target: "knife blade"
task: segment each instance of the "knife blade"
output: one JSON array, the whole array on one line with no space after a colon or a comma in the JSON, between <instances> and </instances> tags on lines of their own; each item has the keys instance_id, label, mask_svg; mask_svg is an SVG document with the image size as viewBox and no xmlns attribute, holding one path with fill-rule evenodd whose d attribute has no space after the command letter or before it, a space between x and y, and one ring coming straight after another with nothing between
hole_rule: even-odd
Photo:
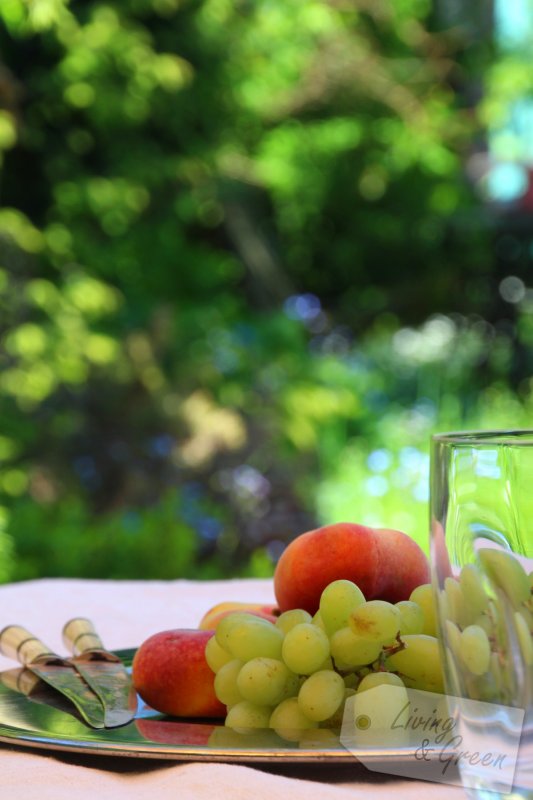
<instances>
[{"instance_id":1,"label":"knife blade","mask_svg":"<svg viewBox=\"0 0 533 800\"><path fill-rule=\"evenodd\" d=\"M74 656L68 660L73 664L90 687L98 696L104 708L104 721L106 727L117 727L132 722L137 709L137 698L131 678L119 657L106 650L91 621L84 618L74 618L65 624L62 634L64 644Z\"/></svg>"},{"instance_id":2,"label":"knife blade","mask_svg":"<svg viewBox=\"0 0 533 800\"><path fill-rule=\"evenodd\" d=\"M9 690L23 695L32 701L50 708L66 713L83 722L83 719L75 706L60 693L26 667L19 667L0 672L0 683Z\"/></svg>"},{"instance_id":3,"label":"knife blade","mask_svg":"<svg viewBox=\"0 0 533 800\"><path fill-rule=\"evenodd\" d=\"M54 653L42 642L25 628L17 625L9 625L0 632L0 652L7 657L18 661L35 675L60 693L70 701L79 712L84 720L93 728L101 728L105 727L103 707L98 697L84 680L72 663Z\"/></svg>"}]
</instances>

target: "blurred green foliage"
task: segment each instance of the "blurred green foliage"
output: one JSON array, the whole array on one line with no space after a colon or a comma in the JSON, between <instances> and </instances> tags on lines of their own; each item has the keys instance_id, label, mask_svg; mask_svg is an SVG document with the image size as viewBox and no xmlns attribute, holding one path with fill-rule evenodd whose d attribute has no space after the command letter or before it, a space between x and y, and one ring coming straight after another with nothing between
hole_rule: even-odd
<instances>
[{"instance_id":1,"label":"blurred green foliage","mask_svg":"<svg viewBox=\"0 0 533 800\"><path fill-rule=\"evenodd\" d=\"M533 302L529 294L503 307L496 288L509 269L493 255L498 226L467 177L464 160L482 133L501 113L506 83L519 67L485 60L488 90L477 115L461 88L478 79L459 33L437 31L429 0L367 2L182 0L5 0L0 5L0 142L2 183L0 225L0 581L49 575L163 578L269 574L285 542L307 528L341 519L403 529L427 547L428 438L436 428L531 425ZM523 92L531 92L531 74L521 71Z\"/></svg>"}]
</instances>

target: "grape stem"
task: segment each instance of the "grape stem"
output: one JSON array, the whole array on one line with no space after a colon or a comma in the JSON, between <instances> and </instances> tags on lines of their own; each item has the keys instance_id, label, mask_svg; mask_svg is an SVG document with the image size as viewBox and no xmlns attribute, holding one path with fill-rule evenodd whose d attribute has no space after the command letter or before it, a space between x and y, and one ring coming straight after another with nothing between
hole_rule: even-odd
<instances>
[{"instance_id":1,"label":"grape stem","mask_svg":"<svg viewBox=\"0 0 533 800\"><path fill-rule=\"evenodd\" d=\"M382 652L380 656L380 660L402 650L405 649L406 646L400 636L400 633L398 632L395 638L396 644L389 645L382 648Z\"/></svg>"},{"instance_id":2,"label":"grape stem","mask_svg":"<svg viewBox=\"0 0 533 800\"><path fill-rule=\"evenodd\" d=\"M333 671L340 675L342 677L344 677L352 673L354 670L350 668L345 670L340 670L335 663L333 656L331 656L331 660L333 665ZM304 677L309 677L307 676L301 676Z\"/></svg>"}]
</instances>

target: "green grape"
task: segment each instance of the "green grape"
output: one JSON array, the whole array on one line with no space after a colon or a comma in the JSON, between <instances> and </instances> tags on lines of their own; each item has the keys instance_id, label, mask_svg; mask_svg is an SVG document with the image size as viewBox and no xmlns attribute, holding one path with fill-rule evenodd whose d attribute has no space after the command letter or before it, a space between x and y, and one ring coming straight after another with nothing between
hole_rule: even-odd
<instances>
[{"instance_id":1,"label":"green grape","mask_svg":"<svg viewBox=\"0 0 533 800\"><path fill-rule=\"evenodd\" d=\"M343 674L348 672L354 669L354 665L351 665L340 660L336 658L335 665L334 669L340 673L338 674Z\"/></svg>"},{"instance_id":2,"label":"green grape","mask_svg":"<svg viewBox=\"0 0 533 800\"><path fill-rule=\"evenodd\" d=\"M283 738L289 741L299 741L304 730L318 727L318 723L308 718L302 711L296 697L292 697L281 702L272 712L269 722L269 727L274 728L277 733Z\"/></svg>"},{"instance_id":3,"label":"green grape","mask_svg":"<svg viewBox=\"0 0 533 800\"><path fill-rule=\"evenodd\" d=\"M251 619L257 619L257 617L245 612L232 612L220 620L216 627L215 634L216 640L223 649L228 650L227 639L232 629L236 626Z\"/></svg>"},{"instance_id":4,"label":"green grape","mask_svg":"<svg viewBox=\"0 0 533 800\"><path fill-rule=\"evenodd\" d=\"M302 749L319 750L322 752L329 749L338 750L339 746L339 737L331 730L327 728L314 728L304 730L299 738L299 747Z\"/></svg>"},{"instance_id":5,"label":"green grape","mask_svg":"<svg viewBox=\"0 0 533 800\"><path fill-rule=\"evenodd\" d=\"M275 624L282 630L284 634L288 633L295 625L305 623L310 623L312 619L311 615L306 611L302 609L293 609L282 613L277 619Z\"/></svg>"},{"instance_id":6,"label":"green grape","mask_svg":"<svg viewBox=\"0 0 533 800\"><path fill-rule=\"evenodd\" d=\"M477 625L485 631L490 641L503 640L504 642L508 636L500 623L500 613L496 605L493 600L489 600L485 611L471 623ZM523 607L520 612L527 610Z\"/></svg>"},{"instance_id":7,"label":"green grape","mask_svg":"<svg viewBox=\"0 0 533 800\"><path fill-rule=\"evenodd\" d=\"M309 675L318 670L330 654L329 640L324 632L313 624L307 623L300 623L290 630L285 637L282 647L282 659L292 672L302 675Z\"/></svg>"},{"instance_id":8,"label":"green grape","mask_svg":"<svg viewBox=\"0 0 533 800\"><path fill-rule=\"evenodd\" d=\"M459 645L461 658L463 662L474 675L482 675L489 669L491 652L490 645L486 632L480 626L474 625L470 625L465 628L460 635Z\"/></svg>"},{"instance_id":9,"label":"green grape","mask_svg":"<svg viewBox=\"0 0 533 800\"><path fill-rule=\"evenodd\" d=\"M486 702L499 702L501 699L498 694L495 682L491 673L487 672L480 676L469 673L463 676L464 680L465 694L469 699Z\"/></svg>"},{"instance_id":10,"label":"green grape","mask_svg":"<svg viewBox=\"0 0 533 800\"><path fill-rule=\"evenodd\" d=\"M386 685L398 686L405 688L405 685L399 676L393 673L382 671L377 672L373 672L367 675L362 679L357 688L357 694L379 686Z\"/></svg>"},{"instance_id":11,"label":"green grape","mask_svg":"<svg viewBox=\"0 0 533 800\"><path fill-rule=\"evenodd\" d=\"M447 577L444 582L444 589L441 595L442 611L443 617L451 620L461 627L465 624L464 615L464 611L466 604L459 582L453 578Z\"/></svg>"},{"instance_id":12,"label":"green grape","mask_svg":"<svg viewBox=\"0 0 533 800\"><path fill-rule=\"evenodd\" d=\"M506 623L507 610L502 608L502 604L499 598L496 603L493 599L490 599L487 609L485 613L490 623L490 628L486 632L490 638L502 642L507 641L507 621ZM480 624L485 630L488 625Z\"/></svg>"},{"instance_id":13,"label":"green grape","mask_svg":"<svg viewBox=\"0 0 533 800\"><path fill-rule=\"evenodd\" d=\"M460 647L461 632L455 623L450 620L446 620L445 624L446 640L451 652L455 658L460 658L460 654L461 646Z\"/></svg>"},{"instance_id":14,"label":"green grape","mask_svg":"<svg viewBox=\"0 0 533 800\"><path fill-rule=\"evenodd\" d=\"M420 606L415 602L407 600L403 600L396 603L395 605L400 614L400 635L405 634L415 634L423 632L424 622L424 613Z\"/></svg>"},{"instance_id":15,"label":"green grape","mask_svg":"<svg viewBox=\"0 0 533 800\"><path fill-rule=\"evenodd\" d=\"M423 634L414 634L402 637L405 648L387 656L385 664L388 670L399 673L406 687L440 693L444 691L443 677L438 640L434 637Z\"/></svg>"},{"instance_id":16,"label":"green grape","mask_svg":"<svg viewBox=\"0 0 533 800\"><path fill-rule=\"evenodd\" d=\"M232 656L223 648L219 644L213 635L207 642L205 650L205 657L209 666L213 672L217 673L222 666L232 660Z\"/></svg>"},{"instance_id":17,"label":"green grape","mask_svg":"<svg viewBox=\"0 0 533 800\"><path fill-rule=\"evenodd\" d=\"M258 705L276 706L284 697L287 686L291 674L283 662L275 659L258 657L253 659L244 664L237 677L237 688L244 699Z\"/></svg>"},{"instance_id":18,"label":"green grape","mask_svg":"<svg viewBox=\"0 0 533 800\"><path fill-rule=\"evenodd\" d=\"M516 610L531 597L529 578L519 561L510 552L489 548L481 548L477 553L485 572L493 584L503 590Z\"/></svg>"},{"instance_id":19,"label":"green grape","mask_svg":"<svg viewBox=\"0 0 533 800\"><path fill-rule=\"evenodd\" d=\"M358 685L359 681L368 674L370 674L374 671L371 665L366 665L368 666L358 667L356 672L354 673L357 679L356 684Z\"/></svg>"},{"instance_id":20,"label":"green grape","mask_svg":"<svg viewBox=\"0 0 533 800\"><path fill-rule=\"evenodd\" d=\"M463 677L463 672L459 670L460 658L459 656L455 657L451 654L451 649L447 647L446 656L446 665L449 677L450 686L453 687L451 691L460 695L462 694Z\"/></svg>"},{"instance_id":21,"label":"green grape","mask_svg":"<svg viewBox=\"0 0 533 800\"><path fill-rule=\"evenodd\" d=\"M225 725L230 728L239 729L268 728L270 718L272 711L270 707L255 704L246 700L242 700L231 708L228 713L225 720Z\"/></svg>"},{"instance_id":22,"label":"green grape","mask_svg":"<svg viewBox=\"0 0 533 800\"><path fill-rule=\"evenodd\" d=\"M409 712L409 698L405 687L391 683L382 683L375 687L360 691L348 702L352 704L353 731L355 743L360 745L386 747L398 746L407 744L409 740L409 732L406 728ZM347 709L351 708L347 702Z\"/></svg>"},{"instance_id":23,"label":"green grape","mask_svg":"<svg viewBox=\"0 0 533 800\"><path fill-rule=\"evenodd\" d=\"M323 591L320 600L319 611L326 631L330 636L336 631L348 625L349 618L352 611L365 602L365 597L357 585L349 580L336 580L329 584Z\"/></svg>"},{"instance_id":24,"label":"green grape","mask_svg":"<svg viewBox=\"0 0 533 800\"><path fill-rule=\"evenodd\" d=\"M523 607L517 612L522 617L525 623L527 628L530 632L533 631L533 613L529 608Z\"/></svg>"},{"instance_id":25,"label":"green grape","mask_svg":"<svg viewBox=\"0 0 533 800\"><path fill-rule=\"evenodd\" d=\"M351 672L343 676L344 683L346 688L354 688L358 683L360 679L355 672Z\"/></svg>"},{"instance_id":26,"label":"green grape","mask_svg":"<svg viewBox=\"0 0 533 800\"><path fill-rule=\"evenodd\" d=\"M326 728L341 728L344 720L345 708L346 701L355 696L356 692L354 688L345 688L344 692L344 696L338 708L333 715L320 723L321 727Z\"/></svg>"},{"instance_id":27,"label":"green grape","mask_svg":"<svg viewBox=\"0 0 533 800\"><path fill-rule=\"evenodd\" d=\"M514 615L516 631L517 633L520 649L524 660L527 665L533 664L533 644L529 627L523 616L519 612L515 612Z\"/></svg>"},{"instance_id":28,"label":"green grape","mask_svg":"<svg viewBox=\"0 0 533 800\"><path fill-rule=\"evenodd\" d=\"M250 615L249 618L231 627L225 638L226 648L233 657L245 661L258 657L264 657L276 659L281 657L283 638L283 632L273 624L266 620Z\"/></svg>"},{"instance_id":29,"label":"green grape","mask_svg":"<svg viewBox=\"0 0 533 800\"><path fill-rule=\"evenodd\" d=\"M214 681L214 687L215 693L220 702L228 706L232 706L238 703L243 699L237 687L237 679L244 662L235 659L228 662L220 668L216 674Z\"/></svg>"},{"instance_id":30,"label":"green grape","mask_svg":"<svg viewBox=\"0 0 533 800\"><path fill-rule=\"evenodd\" d=\"M284 689L283 696L281 697L279 702L290 697L298 696L297 695L304 679L294 673L289 671L289 676Z\"/></svg>"},{"instance_id":31,"label":"green grape","mask_svg":"<svg viewBox=\"0 0 533 800\"><path fill-rule=\"evenodd\" d=\"M337 667L342 670L345 666L348 669L361 666L372 663L378 658L381 652L381 644L377 641L371 641L355 634L349 627L345 627L334 633L330 641L331 653Z\"/></svg>"},{"instance_id":32,"label":"green grape","mask_svg":"<svg viewBox=\"0 0 533 800\"><path fill-rule=\"evenodd\" d=\"M490 616L485 612L478 617L474 619L472 624L475 624L483 628L489 637L492 636L494 627L493 622Z\"/></svg>"},{"instance_id":33,"label":"green grape","mask_svg":"<svg viewBox=\"0 0 533 800\"><path fill-rule=\"evenodd\" d=\"M437 617L432 585L428 583L420 585L413 590L410 596L409 600L418 604L422 609L424 616L424 627L422 633L434 637L437 635L437 625L436 621Z\"/></svg>"},{"instance_id":34,"label":"green grape","mask_svg":"<svg viewBox=\"0 0 533 800\"><path fill-rule=\"evenodd\" d=\"M312 623L318 627L325 632L326 632L326 630L324 622L321 615L320 610L318 610L312 618Z\"/></svg>"},{"instance_id":35,"label":"green grape","mask_svg":"<svg viewBox=\"0 0 533 800\"><path fill-rule=\"evenodd\" d=\"M465 604L465 609L468 624L474 622L487 608L489 599L485 591L481 575L477 567L473 564L466 564L462 569L459 578L460 585Z\"/></svg>"},{"instance_id":36,"label":"green grape","mask_svg":"<svg viewBox=\"0 0 533 800\"><path fill-rule=\"evenodd\" d=\"M350 614L349 625L352 631L357 635L368 640L387 643L393 640L399 632L400 624L400 612L393 604L381 600L374 600L363 603Z\"/></svg>"},{"instance_id":37,"label":"green grape","mask_svg":"<svg viewBox=\"0 0 533 800\"><path fill-rule=\"evenodd\" d=\"M330 670L324 670L313 673L303 684L298 695L298 704L307 718L319 722L324 721L335 713L345 698L345 685L341 676Z\"/></svg>"}]
</instances>

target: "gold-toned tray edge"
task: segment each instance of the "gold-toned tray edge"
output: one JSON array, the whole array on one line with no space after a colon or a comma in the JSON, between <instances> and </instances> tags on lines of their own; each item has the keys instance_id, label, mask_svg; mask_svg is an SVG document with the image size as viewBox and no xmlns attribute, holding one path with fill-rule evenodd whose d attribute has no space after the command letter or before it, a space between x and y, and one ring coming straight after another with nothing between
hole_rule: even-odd
<instances>
[{"instance_id":1,"label":"gold-toned tray edge","mask_svg":"<svg viewBox=\"0 0 533 800\"><path fill-rule=\"evenodd\" d=\"M0 743L16 747L33 748L41 750L78 753L102 756L120 756L134 759L188 761L251 763L270 763L274 762L293 763L326 763L330 764L341 763L358 763L358 759L348 751L289 750L276 752L272 751L264 752L252 749L248 751L241 750L205 749L199 750L184 747L177 750L170 750L156 747L148 749L126 748L120 745L107 744L102 747L92 744L85 744L66 742L59 740L47 740L40 737L29 738L17 737L7 737L0 733ZM376 760L389 759L384 753L381 759L376 754Z\"/></svg>"}]
</instances>

